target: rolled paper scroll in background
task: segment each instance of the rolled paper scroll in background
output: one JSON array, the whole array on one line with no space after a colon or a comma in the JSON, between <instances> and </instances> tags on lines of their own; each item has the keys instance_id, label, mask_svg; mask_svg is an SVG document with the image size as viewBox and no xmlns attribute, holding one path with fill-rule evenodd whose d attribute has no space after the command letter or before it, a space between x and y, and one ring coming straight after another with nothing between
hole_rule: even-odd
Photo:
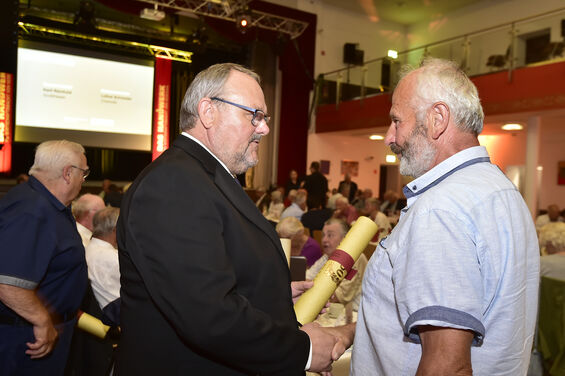
<instances>
[{"instance_id":1,"label":"rolled paper scroll in background","mask_svg":"<svg viewBox=\"0 0 565 376\"><path fill-rule=\"evenodd\" d=\"M314 286L302 294L295 304L294 307L298 322L302 324L306 324L313 321L317 316L343 279L350 272L352 267L377 231L378 227L370 218L362 216L358 218L339 245L330 258L318 273L314 279Z\"/></svg>"},{"instance_id":2,"label":"rolled paper scroll in background","mask_svg":"<svg viewBox=\"0 0 565 376\"><path fill-rule=\"evenodd\" d=\"M290 268L291 247L291 240L287 238L281 238L280 241L287 260L287 264L289 265Z\"/></svg>"},{"instance_id":3,"label":"rolled paper scroll in background","mask_svg":"<svg viewBox=\"0 0 565 376\"><path fill-rule=\"evenodd\" d=\"M79 316L77 326L81 329L97 337L101 338L105 338L111 326L104 325L101 320L87 313L83 312L79 312Z\"/></svg>"}]
</instances>

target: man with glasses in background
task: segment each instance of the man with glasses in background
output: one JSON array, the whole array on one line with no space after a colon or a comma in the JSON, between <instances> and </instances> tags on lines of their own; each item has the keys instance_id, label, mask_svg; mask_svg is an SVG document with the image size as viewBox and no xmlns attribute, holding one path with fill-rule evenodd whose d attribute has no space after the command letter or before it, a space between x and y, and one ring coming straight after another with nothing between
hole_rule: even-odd
<instances>
[{"instance_id":1,"label":"man with glasses in background","mask_svg":"<svg viewBox=\"0 0 565 376\"><path fill-rule=\"evenodd\" d=\"M37 147L34 163L29 172L30 176L28 181L11 189L0 201L0 368L2 375L63 375L78 309L87 286L87 272L83 245L69 206L81 189L82 184L89 172L83 147L77 143L61 140L44 142Z\"/></svg>"},{"instance_id":2,"label":"man with glasses in background","mask_svg":"<svg viewBox=\"0 0 565 376\"><path fill-rule=\"evenodd\" d=\"M269 133L267 109L257 74L237 64L216 64L199 73L187 90L180 113L181 134L167 151L142 172L129 189L122 203L117 232L121 279L121 322L122 334L116 367L118 375L196 374L201 375L303 375L305 370L324 371L330 368L336 338L315 324L308 324L299 329L291 300L310 284L290 284L289 269L280 241L272 226L262 215L234 177L258 163L258 149L261 138Z\"/></svg>"}]
</instances>

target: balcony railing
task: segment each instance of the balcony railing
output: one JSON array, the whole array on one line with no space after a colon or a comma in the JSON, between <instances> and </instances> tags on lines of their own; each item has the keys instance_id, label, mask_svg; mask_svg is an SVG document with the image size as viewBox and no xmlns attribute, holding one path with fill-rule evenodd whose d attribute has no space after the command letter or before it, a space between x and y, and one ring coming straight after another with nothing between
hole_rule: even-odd
<instances>
[{"instance_id":1,"label":"balcony railing","mask_svg":"<svg viewBox=\"0 0 565 376\"><path fill-rule=\"evenodd\" d=\"M506 70L510 81L514 69L534 64L540 64L565 59L565 45L562 34L565 15L565 8L560 8L555 10L506 23L399 52L397 58L382 57L364 62L361 66L351 66L319 75L316 87L316 104L328 104L357 99L361 99L391 90L396 84L400 67L405 64L416 66L426 57L430 56L449 59L458 62L460 66L469 76L473 76Z\"/></svg>"}]
</instances>

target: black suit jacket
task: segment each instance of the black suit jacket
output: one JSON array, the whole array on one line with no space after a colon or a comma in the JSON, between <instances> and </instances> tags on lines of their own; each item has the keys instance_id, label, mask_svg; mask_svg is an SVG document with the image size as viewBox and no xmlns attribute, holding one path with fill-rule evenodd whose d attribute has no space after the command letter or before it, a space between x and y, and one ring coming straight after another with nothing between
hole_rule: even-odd
<instances>
[{"instance_id":1,"label":"black suit jacket","mask_svg":"<svg viewBox=\"0 0 565 376\"><path fill-rule=\"evenodd\" d=\"M291 298L289 269L277 235L273 227L261 214L238 183L208 152L195 142L181 135L166 152L143 171L125 195L118 224L118 238L121 278L121 316L122 334L116 366L117 375L303 375L309 351L309 337L298 329Z\"/></svg>"},{"instance_id":2,"label":"black suit jacket","mask_svg":"<svg viewBox=\"0 0 565 376\"><path fill-rule=\"evenodd\" d=\"M347 197L350 204L352 204L355 198L358 188L357 184L355 182L351 181L350 182L350 187L349 196ZM342 189L347 183L345 180L340 182L338 188L338 192L340 192L341 194Z\"/></svg>"}]
</instances>

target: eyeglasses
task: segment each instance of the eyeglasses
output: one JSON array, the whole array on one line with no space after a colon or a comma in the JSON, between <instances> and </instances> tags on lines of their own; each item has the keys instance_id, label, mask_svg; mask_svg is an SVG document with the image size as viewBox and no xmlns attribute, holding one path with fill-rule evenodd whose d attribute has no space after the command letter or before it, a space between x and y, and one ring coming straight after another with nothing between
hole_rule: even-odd
<instances>
[{"instance_id":1,"label":"eyeglasses","mask_svg":"<svg viewBox=\"0 0 565 376\"><path fill-rule=\"evenodd\" d=\"M81 170L83 175L83 179L85 179L89 176L90 172L90 169L83 169L77 166L73 165L70 166L72 167Z\"/></svg>"},{"instance_id":2,"label":"eyeglasses","mask_svg":"<svg viewBox=\"0 0 565 376\"><path fill-rule=\"evenodd\" d=\"M218 97L213 97L210 99L215 100L235 106L239 108L247 111L253 114L252 120L251 121L252 125L256 127L264 120L267 125L271 117L261 110L252 108L239 104L229 101L223 99Z\"/></svg>"}]
</instances>

